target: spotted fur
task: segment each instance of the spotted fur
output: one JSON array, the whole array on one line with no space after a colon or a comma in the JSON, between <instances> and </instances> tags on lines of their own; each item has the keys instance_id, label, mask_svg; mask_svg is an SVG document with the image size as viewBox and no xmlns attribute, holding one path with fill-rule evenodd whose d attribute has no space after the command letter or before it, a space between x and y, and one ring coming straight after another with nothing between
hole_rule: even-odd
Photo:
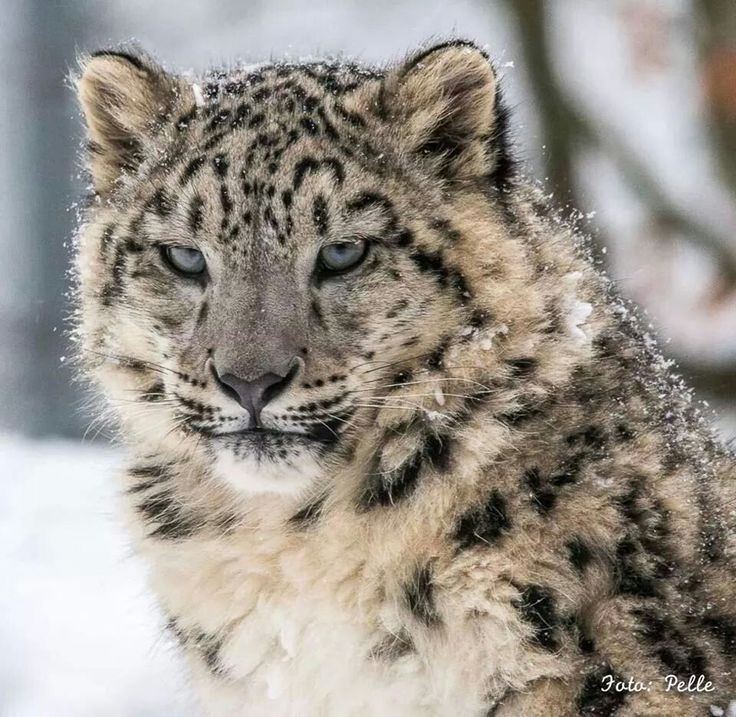
<instances>
[{"instance_id":1,"label":"spotted fur","mask_svg":"<svg viewBox=\"0 0 736 717\"><path fill-rule=\"evenodd\" d=\"M89 133L88 159L93 189L78 243L78 332L82 365L112 405L132 458L124 479L131 527L170 629L188 658L207 715L700 715L736 696L735 523L734 458L714 437L636 315L591 263L582 240L520 175L512 158L508 116L491 62L470 43L452 42L422 50L398 65L376 70L346 63L274 64L213 71L198 79L169 74L142 53L103 52L86 59L77 86ZM264 430L252 436L244 409L212 378L211 361L226 360L241 371L264 370L279 351L299 358L287 389L263 409ZM320 274L314 259L325 243L367 239L371 249L358 269L338 277ZM207 259L207 272L196 279L179 276L164 263L166 245L197 246ZM712 693L665 692L664 676L697 674L713 682ZM642 692L603 691L606 676L649 683Z\"/></svg>"}]
</instances>

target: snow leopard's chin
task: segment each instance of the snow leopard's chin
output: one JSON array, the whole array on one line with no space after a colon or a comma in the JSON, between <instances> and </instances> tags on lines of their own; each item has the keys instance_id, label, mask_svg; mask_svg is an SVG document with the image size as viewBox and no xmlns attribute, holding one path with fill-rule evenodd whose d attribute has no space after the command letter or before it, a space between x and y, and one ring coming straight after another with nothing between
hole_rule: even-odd
<instances>
[{"instance_id":1,"label":"snow leopard's chin","mask_svg":"<svg viewBox=\"0 0 736 717\"><path fill-rule=\"evenodd\" d=\"M239 493L250 494L298 494L308 489L323 473L320 448L315 442L301 436L287 437L276 436L260 437L253 439L236 436L218 440L211 448L213 477L224 482Z\"/></svg>"}]
</instances>

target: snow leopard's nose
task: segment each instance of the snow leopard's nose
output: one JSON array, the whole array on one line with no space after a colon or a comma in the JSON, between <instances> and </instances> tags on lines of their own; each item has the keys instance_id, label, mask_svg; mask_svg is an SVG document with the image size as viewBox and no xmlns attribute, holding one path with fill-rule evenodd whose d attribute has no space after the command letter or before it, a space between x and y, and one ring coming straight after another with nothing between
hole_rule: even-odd
<instances>
[{"instance_id":1,"label":"snow leopard's nose","mask_svg":"<svg viewBox=\"0 0 736 717\"><path fill-rule=\"evenodd\" d=\"M298 360L291 361L289 370L284 374L269 372L251 380L244 379L232 373L219 374L213 362L210 364L212 373L218 384L226 394L235 400L248 411L250 419L249 428L261 427L260 415L263 408L282 393L288 387L299 368Z\"/></svg>"}]
</instances>

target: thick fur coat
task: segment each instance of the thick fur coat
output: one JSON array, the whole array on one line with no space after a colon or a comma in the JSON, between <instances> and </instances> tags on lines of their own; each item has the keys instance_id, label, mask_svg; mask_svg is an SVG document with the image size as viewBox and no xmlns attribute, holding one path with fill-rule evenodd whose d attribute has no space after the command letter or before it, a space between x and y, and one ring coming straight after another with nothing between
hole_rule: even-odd
<instances>
[{"instance_id":1,"label":"thick fur coat","mask_svg":"<svg viewBox=\"0 0 736 717\"><path fill-rule=\"evenodd\" d=\"M520 175L511 156L507 115L492 66L480 49L453 41L427 50L381 72L343 63L281 64L225 69L194 80L166 72L141 53L103 52L86 59L77 86L89 133L89 166L94 189L77 243L78 331L82 366L112 406L131 460L122 481L137 549L145 557L166 623L188 657L205 714L216 716L415 715L481 716L702 715L736 697L736 499L734 458L715 438L635 314L590 261L583 240ZM256 417L222 379L226 371L250 381L262 373L284 377L278 392ZM320 256L362 250L359 261L344 272L326 271ZM711 691L678 691L669 681L701 676L712 683ZM198 273L171 264L181 249L207 266Z\"/></svg>"}]
</instances>

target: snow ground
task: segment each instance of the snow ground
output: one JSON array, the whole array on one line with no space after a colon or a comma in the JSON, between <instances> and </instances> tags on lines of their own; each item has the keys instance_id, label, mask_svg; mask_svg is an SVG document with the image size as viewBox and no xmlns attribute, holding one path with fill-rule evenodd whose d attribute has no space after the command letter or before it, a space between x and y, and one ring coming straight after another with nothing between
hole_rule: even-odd
<instances>
[{"instance_id":1,"label":"snow ground","mask_svg":"<svg viewBox=\"0 0 736 717\"><path fill-rule=\"evenodd\" d=\"M121 456L111 448L68 442L36 442L17 437L0 436L0 571L3 586L0 591L0 717L188 717L196 713L186 697L187 691L170 642L162 633L160 617L147 590L143 566L132 553L118 514L119 502L114 474Z\"/></svg>"}]
</instances>

